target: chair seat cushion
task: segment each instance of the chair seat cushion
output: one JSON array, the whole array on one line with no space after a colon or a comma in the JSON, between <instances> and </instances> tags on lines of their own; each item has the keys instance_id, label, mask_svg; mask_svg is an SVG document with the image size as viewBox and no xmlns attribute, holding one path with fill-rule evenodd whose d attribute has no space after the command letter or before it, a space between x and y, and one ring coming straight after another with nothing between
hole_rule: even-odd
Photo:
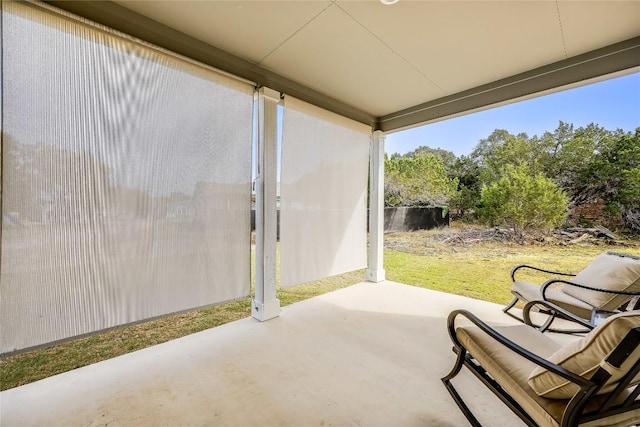
<instances>
[{"instance_id":1,"label":"chair seat cushion","mask_svg":"<svg viewBox=\"0 0 640 427\"><path fill-rule=\"evenodd\" d=\"M620 378L640 356L640 349L630 356L620 369L616 369L607 364L604 360L611 351L619 344L631 328L640 327L640 311L621 313L610 317L584 337L562 347L549 356L548 360L582 377L590 378L600 365L606 369L612 376L598 394L611 392ZM555 399L569 399L579 391L579 387L575 384L538 366L529 374L528 383L539 396Z\"/></svg>"},{"instance_id":2,"label":"chair seat cushion","mask_svg":"<svg viewBox=\"0 0 640 427\"><path fill-rule=\"evenodd\" d=\"M553 401L539 397L527 383L528 375L537 365L518 355L493 339L476 327L471 326L456 328L457 337L461 343L502 387L541 425L558 425L564 406L555 403L555 410L545 409L547 401ZM541 333L526 325L516 325L514 326L496 326L492 328L510 340L526 348L536 349L536 354L546 358L562 347L547 335Z\"/></svg>"},{"instance_id":3,"label":"chair seat cushion","mask_svg":"<svg viewBox=\"0 0 640 427\"><path fill-rule=\"evenodd\" d=\"M522 407L539 425L552 426L559 426L569 400L550 399L539 396L528 384L528 375L537 365L513 352L495 340L475 326L464 326L456 329L456 335L462 345L478 362ZM557 351L563 346L547 335L543 334L535 329L525 325L497 326L492 328L510 340L534 352L545 359ZM586 427L606 426L611 427L625 427L640 422L640 411L634 410L594 421L580 425ZM586 411L594 410L607 396L599 396L588 405Z\"/></svg>"},{"instance_id":4,"label":"chair seat cushion","mask_svg":"<svg viewBox=\"0 0 640 427\"><path fill-rule=\"evenodd\" d=\"M552 287L548 287L545 293L546 299L564 309L585 319L590 319L591 315L592 306L577 298ZM528 302L530 301L543 300L541 286L521 281L517 281L513 283L512 292L516 294L522 299Z\"/></svg>"},{"instance_id":5,"label":"chair seat cushion","mask_svg":"<svg viewBox=\"0 0 640 427\"><path fill-rule=\"evenodd\" d=\"M586 286L618 291L640 292L640 259L635 259L631 257L625 257L614 254L605 253L598 256L583 270L569 281ZM567 294L585 302L594 307L603 309L614 310L632 297L629 296L598 292L565 284L561 291Z\"/></svg>"}]
</instances>

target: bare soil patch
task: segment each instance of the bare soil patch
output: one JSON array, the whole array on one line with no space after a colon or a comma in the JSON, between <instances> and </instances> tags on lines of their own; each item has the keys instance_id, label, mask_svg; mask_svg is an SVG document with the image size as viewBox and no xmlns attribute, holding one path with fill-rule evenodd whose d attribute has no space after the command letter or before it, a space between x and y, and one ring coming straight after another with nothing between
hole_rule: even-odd
<instances>
[{"instance_id":1,"label":"bare soil patch","mask_svg":"<svg viewBox=\"0 0 640 427\"><path fill-rule=\"evenodd\" d=\"M451 226L432 230L421 230L410 232L387 233L384 240L386 249L423 255L441 252L456 252L466 247L489 245L493 247L498 243L506 247L539 246L594 246L628 248L632 250L640 249L640 240L636 237L632 237L621 235L606 229L598 228L568 228L546 233L528 234L521 236L515 236L511 229L484 227L456 223Z\"/></svg>"}]
</instances>

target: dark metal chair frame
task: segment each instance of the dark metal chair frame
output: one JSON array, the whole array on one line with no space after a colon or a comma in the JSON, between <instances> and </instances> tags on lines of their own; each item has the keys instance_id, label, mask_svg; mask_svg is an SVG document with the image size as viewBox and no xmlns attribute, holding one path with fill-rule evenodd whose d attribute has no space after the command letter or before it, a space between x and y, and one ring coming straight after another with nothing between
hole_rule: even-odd
<instances>
[{"instance_id":1,"label":"dark metal chair frame","mask_svg":"<svg viewBox=\"0 0 640 427\"><path fill-rule=\"evenodd\" d=\"M464 365L506 405L529 426L539 426L536 422L521 406L477 361L457 339L455 328L455 320L458 315L468 319L480 329L498 342L519 355L579 386L580 390L568 401L560 425L562 427L573 427L584 423L640 408L640 400L636 400L640 392L640 385L636 385L627 398L620 404L613 404L616 400L628 387L630 383L640 370L640 360L624 375L619 384L596 409L585 413L585 408L611 375L601 367L589 378L579 376L549 361L522 347L500 334L467 310L455 310L448 316L448 331L454 345L453 350L458 356L453 368L449 374L441 379L456 403L472 426L481 427L480 423L465 403L451 382ZM605 360L613 366L619 367L640 343L640 327L631 330ZM529 311L537 303L530 303L525 306L525 320L530 321ZM565 311L545 301L544 305L550 310ZM590 325L581 324L586 327Z\"/></svg>"},{"instance_id":2,"label":"dark metal chair frame","mask_svg":"<svg viewBox=\"0 0 640 427\"><path fill-rule=\"evenodd\" d=\"M593 291L618 295L626 295L631 297L640 296L640 292L630 292L605 289L574 283L568 280L554 278L544 282L541 286L542 301L549 301L546 295L546 291L553 285L560 284L564 284ZM551 324L558 318L563 318L569 320L576 321L579 317L572 313L566 316L567 310L552 310L548 312L544 310L542 312L549 315L543 325L537 326L542 332L547 331L562 333L583 333L588 332L588 329L550 329ZM520 264L512 268L510 275L512 283L516 281L515 276L517 272L524 269L528 269L550 274L568 277L576 277L575 273L560 272L545 269L525 264ZM513 290L510 292L514 295L514 299L503 309L503 312L515 319L524 322L524 319L508 311L520 301L527 303L533 301L529 301ZM610 255L612 255L640 260L640 256L623 253L611 252L606 252ZM590 319L585 319L591 327Z\"/></svg>"}]
</instances>

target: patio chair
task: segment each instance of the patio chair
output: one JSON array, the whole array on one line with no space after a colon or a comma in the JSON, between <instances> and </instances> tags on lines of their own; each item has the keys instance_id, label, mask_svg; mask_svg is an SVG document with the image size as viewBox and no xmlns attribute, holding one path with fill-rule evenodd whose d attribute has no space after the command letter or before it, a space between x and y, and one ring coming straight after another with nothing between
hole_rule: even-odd
<instances>
[{"instance_id":1,"label":"patio chair","mask_svg":"<svg viewBox=\"0 0 640 427\"><path fill-rule=\"evenodd\" d=\"M640 257L634 255L608 252L597 256L584 270L577 274L553 271L524 264L515 266L511 271L512 291L514 298L502 311L520 321L524 320L508 311L518 302L547 301L562 308L580 318L592 322L596 313L607 312L615 312L630 302L634 296L640 296ZM554 277L539 285L516 279L516 274L527 270L531 270L565 277L565 279ZM547 330L557 317L558 312L553 312L540 327L541 331ZM554 329L555 332L584 332L584 330L562 330Z\"/></svg>"},{"instance_id":2,"label":"patio chair","mask_svg":"<svg viewBox=\"0 0 640 427\"><path fill-rule=\"evenodd\" d=\"M458 358L451 372L441 380L471 425L482 426L454 387L451 381L465 366L506 405L529 426L630 426L640 422L640 385L640 311L623 312L610 317L586 335L563 346L548 335L526 325L489 326L468 311L456 310L448 316L448 331ZM457 326L455 321L461 317L471 321L471 325ZM535 304L528 304L524 310L530 310Z\"/></svg>"}]
</instances>

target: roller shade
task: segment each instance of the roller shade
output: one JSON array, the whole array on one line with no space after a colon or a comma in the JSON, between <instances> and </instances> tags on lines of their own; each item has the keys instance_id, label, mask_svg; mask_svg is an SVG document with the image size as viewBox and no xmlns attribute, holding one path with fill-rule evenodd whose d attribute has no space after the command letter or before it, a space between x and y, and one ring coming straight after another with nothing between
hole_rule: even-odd
<instances>
[{"instance_id":1,"label":"roller shade","mask_svg":"<svg viewBox=\"0 0 640 427\"><path fill-rule=\"evenodd\" d=\"M150 318L248 296L250 289L250 238L252 86L107 29L82 21L43 5L2 2L2 244L0 271L0 353L7 353Z\"/></svg>"},{"instance_id":2,"label":"roller shade","mask_svg":"<svg viewBox=\"0 0 640 427\"><path fill-rule=\"evenodd\" d=\"M283 119L281 185L281 287L285 288L306 282L366 267L366 195L371 129L367 126L287 96L285 100Z\"/></svg>"}]
</instances>

